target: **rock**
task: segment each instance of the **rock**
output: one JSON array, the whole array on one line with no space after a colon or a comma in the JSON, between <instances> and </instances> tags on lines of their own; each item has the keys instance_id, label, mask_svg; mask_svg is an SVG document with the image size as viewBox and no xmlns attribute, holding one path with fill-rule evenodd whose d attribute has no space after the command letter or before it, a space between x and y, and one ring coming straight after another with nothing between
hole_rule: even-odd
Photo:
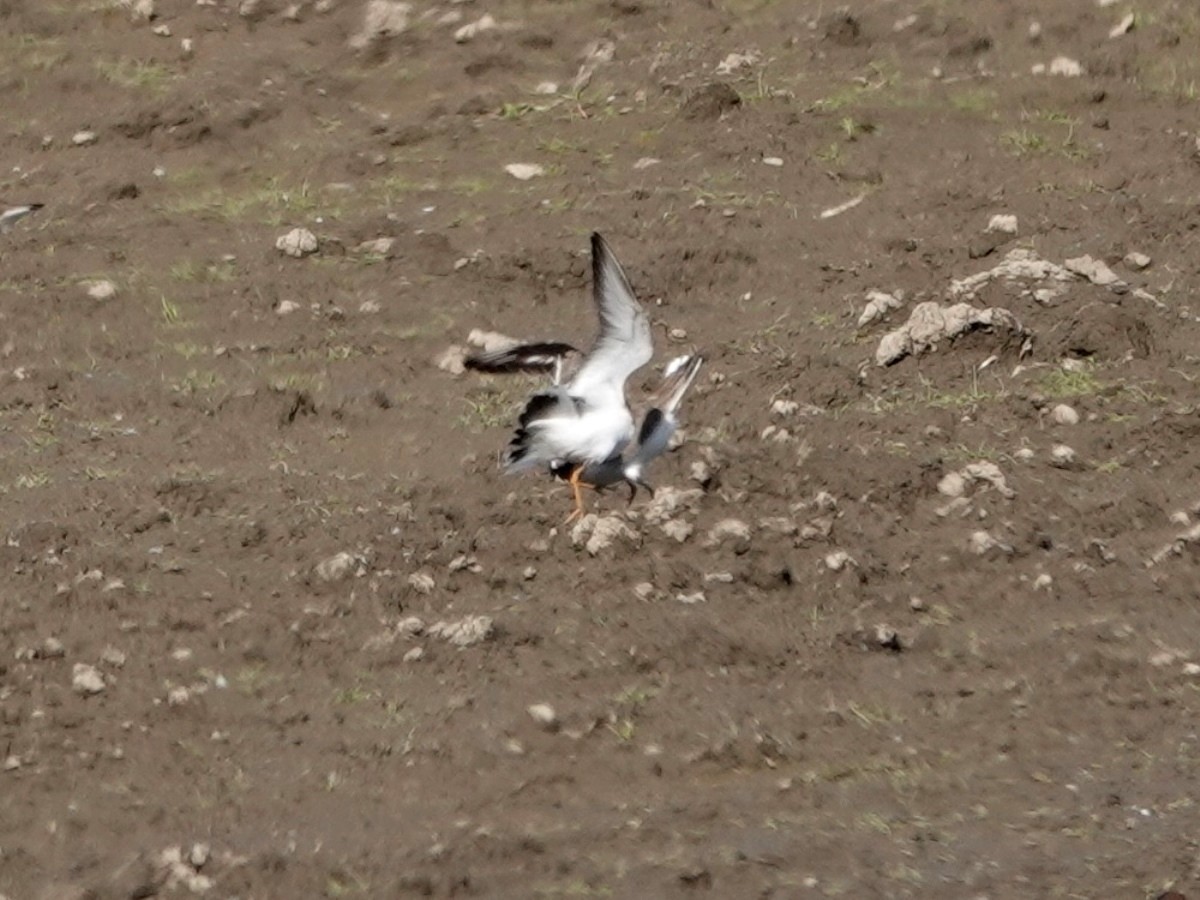
<instances>
[{"instance_id":1,"label":"rock","mask_svg":"<svg viewBox=\"0 0 1200 900\"><path fill-rule=\"evenodd\" d=\"M170 27L165 24L160 24L152 27L151 32L157 36L164 37L170 37L172 34Z\"/></svg>"},{"instance_id":2,"label":"rock","mask_svg":"<svg viewBox=\"0 0 1200 900\"><path fill-rule=\"evenodd\" d=\"M475 38L477 35L496 28L497 24L496 20L489 14L485 14L474 22L464 25L455 31L454 36L455 43L465 43Z\"/></svg>"},{"instance_id":3,"label":"rock","mask_svg":"<svg viewBox=\"0 0 1200 900\"><path fill-rule=\"evenodd\" d=\"M720 75L728 75L744 68L749 68L755 65L760 61L761 56L756 50L745 53L730 52L716 67L716 73Z\"/></svg>"},{"instance_id":4,"label":"rock","mask_svg":"<svg viewBox=\"0 0 1200 900\"><path fill-rule=\"evenodd\" d=\"M655 596L656 590L653 584L649 582L641 582L633 588L635 595L642 600L647 600Z\"/></svg>"},{"instance_id":5,"label":"rock","mask_svg":"<svg viewBox=\"0 0 1200 900\"><path fill-rule=\"evenodd\" d=\"M65 648L62 642L53 636L49 636L44 640L41 648L36 652L36 658L41 659L53 659L65 657Z\"/></svg>"},{"instance_id":6,"label":"rock","mask_svg":"<svg viewBox=\"0 0 1200 900\"><path fill-rule=\"evenodd\" d=\"M1015 492L1009 488L1002 472L996 464L989 461L978 461L967 465L956 471L947 474L938 482L938 491L946 496L954 498L962 496L965 492L968 484L982 481L989 484L1004 497L1010 499L1015 496Z\"/></svg>"},{"instance_id":7,"label":"rock","mask_svg":"<svg viewBox=\"0 0 1200 900\"><path fill-rule=\"evenodd\" d=\"M1050 417L1056 424L1065 425L1077 425L1080 419L1078 412L1072 407L1066 404L1058 404L1051 410Z\"/></svg>"},{"instance_id":8,"label":"rock","mask_svg":"<svg viewBox=\"0 0 1200 900\"><path fill-rule=\"evenodd\" d=\"M675 517L678 512L693 511L695 506L704 494L703 489L699 488L681 490L668 486L657 489L654 496L642 509L643 520L650 524L659 523Z\"/></svg>"},{"instance_id":9,"label":"rock","mask_svg":"<svg viewBox=\"0 0 1200 900\"><path fill-rule=\"evenodd\" d=\"M782 167L784 163L783 159L779 157L765 157L761 160L763 164L772 167Z\"/></svg>"},{"instance_id":10,"label":"rock","mask_svg":"<svg viewBox=\"0 0 1200 900\"><path fill-rule=\"evenodd\" d=\"M424 656L424 649L418 646L410 649L403 655L402 660L406 662L413 662L421 660Z\"/></svg>"},{"instance_id":11,"label":"rock","mask_svg":"<svg viewBox=\"0 0 1200 900\"><path fill-rule=\"evenodd\" d=\"M789 416L795 413L801 405L797 402L789 399L780 398L773 401L771 405L771 411L774 415L781 416Z\"/></svg>"},{"instance_id":12,"label":"rock","mask_svg":"<svg viewBox=\"0 0 1200 900\"><path fill-rule=\"evenodd\" d=\"M355 557L350 553L343 551L318 563L315 568L316 575L323 581L328 582L340 581L352 573L355 563Z\"/></svg>"},{"instance_id":13,"label":"rock","mask_svg":"<svg viewBox=\"0 0 1200 900\"><path fill-rule=\"evenodd\" d=\"M1125 265L1129 268L1136 271L1142 271L1149 267L1151 263L1151 258L1146 254L1134 251L1125 254L1124 261Z\"/></svg>"},{"instance_id":14,"label":"rock","mask_svg":"<svg viewBox=\"0 0 1200 900\"><path fill-rule=\"evenodd\" d=\"M207 863L211 857L210 846L206 843L199 842L192 845L188 855L188 862L194 869L199 870L203 868Z\"/></svg>"},{"instance_id":15,"label":"rock","mask_svg":"<svg viewBox=\"0 0 1200 900\"><path fill-rule=\"evenodd\" d=\"M1023 248L1012 248L1000 263L988 270L951 282L948 292L951 299L964 299L973 297L985 286L994 280L1017 281L1047 281L1065 283L1075 281L1075 275L1064 267L1040 258L1030 250Z\"/></svg>"},{"instance_id":16,"label":"rock","mask_svg":"<svg viewBox=\"0 0 1200 900\"><path fill-rule=\"evenodd\" d=\"M475 557L467 555L459 555L450 561L447 567L451 573L466 571L476 574L482 572L482 568Z\"/></svg>"},{"instance_id":17,"label":"rock","mask_svg":"<svg viewBox=\"0 0 1200 900\"><path fill-rule=\"evenodd\" d=\"M688 594L678 593L675 599L679 602L688 605L693 605L706 602L706 596L704 592L698 590Z\"/></svg>"},{"instance_id":18,"label":"rock","mask_svg":"<svg viewBox=\"0 0 1200 900\"><path fill-rule=\"evenodd\" d=\"M1131 12L1125 15L1109 32L1109 39L1115 39L1124 35L1133 30L1136 21L1135 14Z\"/></svg>"},{"instance_id":19,"label":"rock","mask_svg":"<svg viewBox=\"0 0 1200 900\"><path fill-rule=\"evenodd\" d=\"M633 170L643 170L659 164L661 160L651 157L640 157L633 165Z\"/></svg>"},{"instance_id":20,"label":"rock","mask_svg":"<svg viewBox=\"0 0 1200 900\"><path fill-rule=\"evenodd\" d=\"M433 591L435 586L435 581L432 576L424 572L416 572L409 575L407 582L408 586L420 594L427 595Z\"/></svg>"},{"instance_id":21,"label":"rock","mask_svg":"<svg viewBox=\"0 0 1200 900\"><path fill-rule=\"evenodd\" d=\"M394 627L394 631L397 636L408 638L412 638L418 636L424 632L425 626L421 619L415 616L409 616L400 620Z\"/></svg>"},{"instance_id":22,"label":"rock","mask_svg":"<svg viewBox=\"0 0 1200 900\"><path fill-rule=\"evenodd\" d=\"M356 50L363 50L386 39L400 35L407 29L411 7L409 3L398 0L368 0L361 30L349 39L349 46Z\"/></svg>"},{"instance_id":23,"label":"rock","mask_svg":"<svg viewBox=\"0 0 1200 900\"><path fill-rule=\"evenodd\" d=\"M824 563L827 569L833 572L841 572L849 566L857 565L856 561L844 550L838 550L828 553L824 558Z\"/></svg>"},{"instance_id":24,"label":"rock","mask_svg":"<svg viewBox=\"0 0 1200 900\"><path fill-rule=\"evenodd\" d=\"M985 231L1010 235L1016 235L1018 232L1018 223L1017 216L1009 214L996 214L991 217Z\"/></svg>"},{"instance_id":25,"label":"rock","mask_svg":"<svg viewBox=\"0 0 1200 900\"><path fill-rule=\"evenodd\" d=\"M126 654L118 649L110 645L105 647L101 654L100 661L105 664L117 668L123 668L127 660Z\"/></svg>"},{"instance_id":26,"label":"rock","mask_svg":"<svg viewBox=\"0 0 1200 900\"><path fill-rule=\"evenodd\" d=\"M472 346L477 347L488 353L504 350L522 343L516 339L504 334L492 331L487 331L479 329L474 329L468 334L467 343Z\"/></svg>"},{"instance_id":27,"label":"rock","mask_svg":"<svg viewBox=\"0 0 1200 900\"><path fill-rule=\"evenodd\" d=\"M177 686L169 690L167 696L167 703L169 707L177 707L187 704L190 699L191 695L187 687Z\"/></svg>"},{"instance_id":28,"label":"rock","mask_svg":"<svg viewBox=\"0 0 1200 900\"><path fill-rule=\"evenodd\" d=\"M504 166L504 170L513 177L522 181L526 181L544 175L544 167L539 164L519 163L512 163Z\"/></svg>"},{"instance_id":29,"label":"rock","mask_svg":"<svg viewBox=\"0 0 1200 900\"><path fill-rule=\"evenodd\" d=\"M276 314L280 316L290 315L300 309L300 304L292 300L285 299L280 301L275 310Z\"/></svg>"},{"instance_id":30,"label":"rock","mask_svg":"<svg viewBox=\"0 0 1200 900\"><path fill-rule=\"evenodd\" d=\"M523 580L528 581L534 580L538 573L537 567L530 565L523 570L522 575Z\"/></svg>"},{"instance_id":31,"label":"rock","mask_svg":"<svg viewBox=\"0 0 1200 900\"><path fill-rule=\"evenodd\" d=\"M364 241L360 243L354 248L354 252L358 254L374 256L385 258L389 256L395 243L395 239L390 237L381 237Z\"/></svg>"},{"instance_id":32,"label":"rock","mask_svg":"<svg viewBox=\"0 0 1200 900\"><path fill-rule=\"evenodd\" d=\"M72 143L76 146L89 146L95 144L99 138L95 131L83 130L75 133L72 137Z\"/></svg>"},{"instance_id":33,"label":"rock","mask_svg":"<svg viewBox=\"0 0 1200 900\"><path fill-rule=\"evenodd\" d=\"M491 617L479 615L468 615L459 620L451 621L438 621L429 627L428 632L431 636L438 637L457 647L464 648L480 643L490 638L494 632L493 621Z\"/></svg>"},{"instance_id":34,"label":"rock","mask_svg":"<svg viewBox=\"0 0 1200 900\"><path fill-rule=\"evenodd\" d=\"M705 546L711 547L722 543L729 539L740 541L748 541L751 536L751 528L746 522L735 518L727 518L719 522L708 531L705 540Z\"/></svg>"},{"instance_id":35,"label":"rock","mask_svg":"<svg viewBox=\"0 0 1200 900\"><path fill-rule=\"evenodd\" d=\"M1033 459L1036 454L1030 447L1021 447L1015 451L1014 456L1017 459L1021 461L1027 462Z\"/></svg>"},{"instance_id":36,"label":"rock","mask_svg":"<svg viewBox=\"0 0 1200 900\"><path fill-rule=\"evenodd\" d=\"M862 328L879 319L883 318L892 310L900 308L903 304L903 294L899 292L892 294L877 290L870 290L867 295L867 303L858 320L858 327Z\"/></svg>"},{"instance_id":37,"label":"rock","mask_svg":"<svg viewBox=\"0 0 1200 900\"><path fill-rule=\"evenodd\" d=\"M300 258L316 252L318 248L318 242L316 237L312 232L302 228L295 228L276 239L275 245L277 250L294 258Z\"/></svg>"},{"instance_id":38,"label":"rock","mask_svg":"<svg viewBox=\"0 0 1200 900\"><path fill-rule=\"evenodd\" d=\"M465 361L467 354L467 349L459 345L451 345L434 361L438 368L453 375L461 375L465 370Z\"/></svg>"},{"instance_id":39,"label":"rock","mask_svg":"<svg viewBox=\"0 0 1200 900\"><path fill-rule=\"evenodd\" d=\"M1001 542L995 538L988 532L984 530L977 530L970 535L968 543L972 552L977 555L983 555L994 549L999 549L1007 553L1012 553L1012 547Z\"/></svg>"},{"instance_id":40,"label":"rock","mask_svg":"<svg viewBox=\"0 0 1200 900\"><path fill-rule=\"evenodd\" d=\"M541 703L531 705L527 708L527 712L532 719L540 726L547 731L555 731L559 726L559 721L553 707L549 704Z\"/></svg>"},{"instance_id":41,"label":"rock","mask_svg":"<svg viewBox=\"0 0 1200 900\"><path fill-rule=\"evenodd\" d=\"M946 474L938 483L937 488L939 492L948 497L959 497L965 493L966 484L966 480L963 475L957 472L952 472Z\"/></svg>"},{"instance_id":42,"label":"rock","mask_svg":"<svg viewBox=\"0 0 1200 900\"><path fill-rule=\"evenodd\" d=\"M638 536L619 515L610 515L602 517L595 514L585 514L574 526L571 533L571 542L576 548L583 546L590 556L595 556L612 545L619 537L635 542Z\"/></svg>"},{"instance_id":43,"label":"rock","mask_svg":"<svg viewBox=\"0 0 1200 900\"><path fill-rule=\"evenodd\" d=\"M1058 56L1053 59L1048 68L1049 74L1054 76L1071 77L1078 77L1084 74L1083 66L1077 61L1068 57L1062 56Z\"/></svg>"},{"instance_id":44,"label":"rock","mask_svg":"<svg viewBox=\"0 0 1200 900\"><path fill-rule=\"evenodd\" d=\"M85 696L94 695L104 691L106 687L105 679L100 671L92 665L77 663L73 666L72 683L72 688L75 692Z\"/></svg>"},{"instance_id":45,"label":"rock","mask_svg":"<svg viewBox=\"0 0 1200 900\"><path fill-rule=\"evenodd\" d=\"M546 96L553 95L558 93L559 87L557 83L548 81L544 81L536 85L533 92L538 95Z\"/></svg>"},{"instance_id":46,"label":"rock","mask_svg":"<svg viewBox=\"0 0 1200 900\"><path fill-rule=\"evenodd\" d=\"M1076 459L1076 452L1070 447L1063 444L1059 444L1052 447L1050 455L1052 465L1059 468L1066 468L1072 466Z\"/></svg>"},{"instance_id":47,"label":"rock","mask_svg":"<svg viewBox=\"0 0 1200 900\"><path fill-rule=\"evenodd\" d=\"M1101 286L1109 286L1117 283L1121 280L1105 263L1086 254L1085 256L1065 260L1064 265L1067 270L1083 277L1092 283Z\"/></svg>"},{"instance_id":48,"label":"rock","mask_svg":"<svg viewBox=\"0 0 1200 900\"><path fill-rule=\"evenodd\" d=\"M129 12L131 19L149 21L156 17L156 13L154 0L119 0L121 6Z\"/></svg>"},{"instance_id":49,"label":"rock","mask_svg":"<svg viewBox=\"0 0 1200 900\"><path fill-rule=\"evenodd\" d=\"M681 519L672 519L660 524L660 528L664 534L680 543L684 542L694 532L694 526L690 523Z\"/></svg>"},{"instance_id":50,"label":"rock","mask_svg":"<svg viewBox=\"0 0 1200 900\"><path fill-rule=\"evenodd\" d=\"M936 347L939 343L976 328L1001 328L1020 336L1028 334L1012 312L999 307L980 309L963 302L946 307L935 301L926 301L914 307L907 322L881 339L876 351L876 365L881 366L892 365L909 355L921 353Z\"/></svg>"},{"instance_id":51,"label":"rock","mask_svg":"<svg viewBox=\"0 0 1200 900\"><path fill-rule=\"evenodd\" d=\"M1035 579L1033 583L1034 590L1043 590L1047 589L1051 586L1053 581L1052 576L1046 573L1040 573Z\"/></svg>"},{"instance_id":52,"label":"rock","mask_svg":"<svg viewBox=\"0 0 1200 900\"><path fill-rule=\"evenodd\" d=\"M87 281L83 283L88 297L94 300L101 301L109 300L116 296L117 292L116 285L110 280L97 280Z\"/></svg>"}]
</instances>

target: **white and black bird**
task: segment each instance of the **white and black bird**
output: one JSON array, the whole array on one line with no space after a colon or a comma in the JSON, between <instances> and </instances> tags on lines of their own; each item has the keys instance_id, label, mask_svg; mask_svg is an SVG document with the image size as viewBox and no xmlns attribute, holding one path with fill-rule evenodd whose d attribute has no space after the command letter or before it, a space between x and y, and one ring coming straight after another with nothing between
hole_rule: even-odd
<instances>
[{"instance_id":1,"label":"white and black bird","mask_svg":"<svg viewBox=\"0 0 1200 900\"><path fill-rule=\"evenodd\" d=\"M466 361L467 367L483 371L554 371L554 384L530 396L504 458L505 471L515 473L545 466L572 484L575 506L568 522L583 513L582 488L628 481L632 486L641 480L637 451L628 463L623 462L623 452L635 435L635 421L624 390L629 377L653 358L653 343L649 318L637 300L625 274L606 242L597 232L591 235L593 293L600 325L596 339L567 384L561 381L564 362L578 350L560 341L529 344L471 356ZM645 446L646 452L657 446L659 427L650 431L654 440L639 440L638 447ZM632 463L636 479L626 479L626 468ZM674 409L686 388L686 384L671 405L672 422Z\"/></svg>"},{"instance_id":2,"label":"white and black bird","mask_svg":"<svg viewBox=\"0 0 1200 900\"><path fill-rule=\"evenodd\" d=\"M622 483L629 485L631 503L639 487L645 489L654 497L654 489L645 479L645 474L651 462L666 451L678 427L677 411L684 396L694 381L703 362L703 358L697 355L685 355L672 360L665 369L662 383L647 400L635 444L630 454L619 453L602 462L583 465L579 477L579 483L601 490ZM566 478L571 474L560 467L551 469L557 477Z\"/></svg>"},{"instance_id":3,"label":"white and black bird","mask_svg":"<svg viewBox=\"0 0 1200 900\"><path fill-rule=\"evenodd\" d=\"M42 208L45 204L39 203L33 203L9 206L0 201L0 206L3 210L0 214L0 234L6 233L21 219Z\"/></svg>"}]
</instances>

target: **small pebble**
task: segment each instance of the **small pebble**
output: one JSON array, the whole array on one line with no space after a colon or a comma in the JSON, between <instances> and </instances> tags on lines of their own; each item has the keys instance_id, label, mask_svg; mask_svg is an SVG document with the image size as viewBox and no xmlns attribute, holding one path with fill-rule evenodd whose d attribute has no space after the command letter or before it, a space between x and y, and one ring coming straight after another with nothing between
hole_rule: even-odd
<instances>
[{"instance_id":1,"label":"small pebble","mask_svg":"<svg viewBox=\"0 0 1200 900\"><path fill-rule=\"evenodd\" d=\"M1065 467L1070 465L1075 461L1076 455L1075 451L1070 447L1064 444L1054 445L1051 451L1051 463L1057 467Z\"/></svg>"},{"instance_id":2,"label":"small pebble","mask_svg":"<svg viewBox=\"0 0 1200 900\"><path fill-rule=\"evenodd\" d=\"M846 551L842 550L839 550L828 553L824 558L824 563L827 569L834 572L839 572L845 569L849 565L853 565L854 561Z\"/></svg>"},{"instance_id":3,"label":"small pebble","mask_svg":"<svg viewBox=\"0 0 1200 900\"><path fill-rule=\"evenodd\" d=\"M1064 404L1059 404L1054 407L1051 412L1051 418L1056 424L1065 425L1077 425L1080 419L1078 412L1071 406Z\"/></svg>"},{"instance_id":4,"label":"small pebble","mask_svg":"<svg viewBox=\"0 0 1200 900\"><path fill-rule=\"evenodd\" d=\"M275 244L277 250L288 256L295 258L300 258L316 252L318 248L318 240L312 232L303 228L296 228L278 237Z\"/></svg>"},{"instance_id":5,"label":"small pebble","mask_svg":"<svg viewBox=\"0 0 1200 900\"><path fill-rule=\"evenodd\" d=\"M995 214L991 218L985 231L1013 235L1018 233L1018 221L1016 215L1006 214Z\"/></svg>"},{"instance_id":6,"label":"small pebble","mask_svg":"<svg viewBox=\"0 0 1200 900\"><path fill-rule=\"evenodd\" d=\"M775 167L783 167L783 159L779 157L764 157L762 161L764 165Z\"/></svg>"},{"instance_id":7,"label":"small pebble","mask_svg":"<svg viewBox=\"0 0 1200 900\"><path fill-rule=\"evenodd\" d=\"M73 668L72 687L77 693L84 695L93 695L104 691L106 686L104 678L100 671L93 666L76 662Z\"/></svg>"},{"instance_id":8,"label":"small pebble","mask_svg":"<svg viewBox=\"0 0 1200 900\"><path fill-rule=\"evenodd\" d=\"M505 171L513 177L522 181L526 181L544 174L544 167L538 164L515 163L504 166Z\"/></svg>"},{"instance_id":9,"label":"small pebble","mask_svg":"<svg viewBox=\"0 0 1200 900\"><path fill-rule=\"evenodd\" d=\"M1151 263L1151 258L1145 254L1136 251L1125 254L1124 261L1127 267L1136 271L1140 271L1149 267Z\"/></svg>"},{"instance_id":10,"label":"small pebble","mask_svg":"<svg viewBox=\"0 0 1200 900\"><path fill-rule=\"evenodd\" d=\"M527 708L527 712L534 721L547 730L553 730L557 728L558 724L558 719L554 708L548 704L542 703L532 705Z\"/></svg>"},{"instance_id":11,"label":"small pebble","mask_svg":"<svg viewBox=\"0 0 1200 900\"><path fill-rule=\"evenodd\" d=\"M1052 585L1053 579L1048 573L1041 573L1035 578L1033 585L1036 590L1042 590L1047 589Z\"/></svg>"},{"instance_id":12,"label":"small pebble","mask_svg":"<svg viewBox=\"0 0 1200 900\"><path fill-rule=\"evenodd\" d=\"M413 647L403 655L403 661L408 662L413 662L421 660L424 655L424 649L421 647Z\"/></svg>"},{"instance_id":13,"label":"small pebble","mask_svg":"<svg viewBox=\"0 0 1200 900\"><path fill-rule=\"evenodd\" d=\"M98 136L95 132L84 130L75 133L72 138L72 143L77 146L88 146L97 142Z\"/></svg>"}]
</instances>

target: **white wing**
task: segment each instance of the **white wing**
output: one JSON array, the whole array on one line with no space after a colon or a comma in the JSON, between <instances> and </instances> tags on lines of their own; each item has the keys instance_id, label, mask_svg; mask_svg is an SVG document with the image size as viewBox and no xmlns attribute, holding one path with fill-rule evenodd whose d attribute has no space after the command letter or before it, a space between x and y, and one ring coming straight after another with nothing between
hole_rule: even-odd
<instances>
[{"instance_id":1,"label":"white wing","mask_svg":"<svg viewBox=\"0 0 1200 900\"><path fill-rule=\"evenodd\" d=\"M625 404L624 385L630 375L648 362L654 356L650 323L646 313L638 302L620 265L604 240L597 232L591 235L593 275L593 291L600 322L599 334L567 391L590 406Z\"/></svg>"}]
</instances>

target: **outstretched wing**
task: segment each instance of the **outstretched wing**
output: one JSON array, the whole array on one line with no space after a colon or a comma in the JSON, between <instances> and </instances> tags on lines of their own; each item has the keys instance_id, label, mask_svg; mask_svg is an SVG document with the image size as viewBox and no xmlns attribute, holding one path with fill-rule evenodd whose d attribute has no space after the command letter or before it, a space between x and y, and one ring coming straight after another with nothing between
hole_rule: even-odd
<instances>
[{"instance_id":1,"label":"outstretched wing","mask_svg":"<svg viewBox=\"0 0 1200 900\"><path fill-rule=\"evenodd\" d=\"M471 353L464 360L465 367L472 370L491 373L539 372L558 370L566 357L579 351L570 344L559 342L538 342L517 345L499 350Z\"/></svg>"},{"instance_id":2,"label":"outstretched wing","mask_svg":"<svg viewBox=\"0 0 1200 900\"><path fill-rule=\"evenodd\" d=\"M594 232L591 237L593 276L593 292L599 318L599 333L578 372L570 383L569 392L591 406L620 403L624 405L624 385L630 375L649 361L654 353L649 319L636 298L621 266L600 234Z\"/></svg>"}]
</instances>

